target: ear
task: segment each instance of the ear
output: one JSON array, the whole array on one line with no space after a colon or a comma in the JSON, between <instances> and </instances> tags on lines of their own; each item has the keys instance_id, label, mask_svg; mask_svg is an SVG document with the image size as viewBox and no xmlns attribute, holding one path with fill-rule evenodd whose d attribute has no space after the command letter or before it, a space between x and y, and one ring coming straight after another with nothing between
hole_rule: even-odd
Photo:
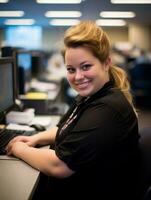
<instances>
[{"instance_id":1,"label":"ear","mask_svg":"<svg viewBox=\"0 0 151 200\"><path fill-rule=\"evenodd\" d=\"M105 67L106 71L108 71L111 64L111 57L108 57L105 62Z\"/></svg>"}]
</instances>

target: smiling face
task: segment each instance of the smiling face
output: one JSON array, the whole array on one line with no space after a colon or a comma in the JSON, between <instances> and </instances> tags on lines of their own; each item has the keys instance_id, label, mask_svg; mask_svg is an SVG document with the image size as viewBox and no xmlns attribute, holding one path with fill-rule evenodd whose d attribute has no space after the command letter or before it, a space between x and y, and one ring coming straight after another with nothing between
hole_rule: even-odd
<instances>
[{"instance_id":1,"label":"smiling face","mask_svg":"<svg viewBox=\"0 0 151 200\"><path fill-rule=\"evenodd\" d=\"M98 90L102 88L105 83L109 81L109 75L108 73L110 60L108 57L108 59L105 63L101 63L98 58L95 57L88 48L84 47L77 47L75 48L67 48L65 54L65 62L67 70L67 78L71 87L77 91L81 96L86 97L90 96L97 92Z\"/></svg>"}]
</instances>

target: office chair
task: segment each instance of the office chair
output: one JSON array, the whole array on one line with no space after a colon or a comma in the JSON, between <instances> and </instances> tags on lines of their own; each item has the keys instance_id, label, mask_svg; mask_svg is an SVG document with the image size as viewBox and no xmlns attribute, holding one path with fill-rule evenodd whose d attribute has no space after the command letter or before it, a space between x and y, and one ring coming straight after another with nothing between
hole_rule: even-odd
<instances>
[{"instance_id":1,"label":"office chair","mask_svg":"<svg viewBox=\"0 0 151 200\"><path fill-rule=\"evenodd\" d=\"M141 200L151 200L151 127L148 127L140 129L140 133L141 137L140 142L140 146L142 159L141 166L141 187L143 199Z\"/></svg>"},{"instance_id":2,"label":"office chair","mask_svg":"<svg viewBox=\"0 0 151 200\"><path fill-rule=\"evenodd\" d=\"M137 64L137 63L130 69L129 70L130 80L131 82L132 90L135 96L150 96L151 86L151 63L141 63Z\"/></svg>"}]
</instances>

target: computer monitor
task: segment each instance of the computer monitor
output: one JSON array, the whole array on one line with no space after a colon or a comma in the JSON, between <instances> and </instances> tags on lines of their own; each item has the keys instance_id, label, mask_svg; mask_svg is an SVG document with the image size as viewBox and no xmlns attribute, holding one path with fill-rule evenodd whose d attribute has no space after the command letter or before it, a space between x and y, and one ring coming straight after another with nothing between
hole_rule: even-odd
<instances>
[{"instance_id":1,"label":"computer monitor","mask_svg":"<svg viewBox=\"0 0 151 200\"><path fill-rule=\"evenodd\" d=\"M4 57L11 57L13 53L13 47L9 46L3 46L5 47L1 47L1 56Z\"/></svg>"},{"instance_id":2,"label":"computer monitor","mask_svg":"<svg viewBox=\"0 0 151 200\"><path fill-rule=\"evenodd\" d=\"M22 58L19 57L21 56L17 56L22 52L22 53L26 51L22 48L9 46L5 46L1 48L2 56L3 57L10 57L14 58L14 71L15 81L14 79L15 83L15 98L17 99L19 98L19 94L24 94L25 92L25 88L24 83L26 79L24 76L25 72L24 67L20 67L19 69L19 65L21 61L22 63ZM27 63L29 60L30 59L27 59ZM27 86L26 87L27 89Z\"/></svg>"},{"instance_id":3,"label":"computer monitor","mask_svg":"<svg viewBox=\"0 0 151 200\"><path fill-rule=\"evenodd\" d=\"M5 114L15 106L15 90L14 73L14 59L10 58L0 58L0 92L0 118L4 116L5 116Z\"/></svg>"},{"instance_id":4,"label":"computer monitor","mask_svg":"<svg viewBox=\"0 0 151 200\"><path fill-rule=\"evenodd\" d=\"M45 71L45 70L46 62L45 64L46 59L44 53L41 51L32 51L32 77L38 79L42 77Z\"/></svg>"},{"instance_id":5,"label":"computer monitor","mask_svg":"<svg viewBox=\"0 0 151 200\"><path fill-rule=\"evenodd\" d=\"M32 52L32 76L33 78L37 78L41 75L42 71L42 54L39 52Z\"/></svg>"},{"instance_id":6,"label":"computer monitor","mask_svg":"<svg viewBox=\"0 0 151 200\"><path fill-rule=\"evenodd\" d=\"M19 94L25 94L29 91L30 87L30 83L32 78L31 74L31 70L32 60L31 52L26 50L19 50L15 52L16 54L16 64L18 69L18 73L19 89Z\"/></svg>"}]
</instances>

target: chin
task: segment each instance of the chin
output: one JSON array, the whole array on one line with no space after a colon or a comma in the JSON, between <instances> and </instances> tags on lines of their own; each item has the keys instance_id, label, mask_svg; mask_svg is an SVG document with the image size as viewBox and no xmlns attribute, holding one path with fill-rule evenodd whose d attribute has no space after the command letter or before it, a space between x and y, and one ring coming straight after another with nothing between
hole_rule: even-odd
<instances>
[{"instance_id":1,"label":"chin","mask_svg":"<svg viewBox=\"0 0 151 200\"><path fill-rule=\"evenodd\" d=\"M91 95L91 92L84 91L80 91L78 92L80 96L85 97L87 97Z\"/></svg>"}]
</instances>

